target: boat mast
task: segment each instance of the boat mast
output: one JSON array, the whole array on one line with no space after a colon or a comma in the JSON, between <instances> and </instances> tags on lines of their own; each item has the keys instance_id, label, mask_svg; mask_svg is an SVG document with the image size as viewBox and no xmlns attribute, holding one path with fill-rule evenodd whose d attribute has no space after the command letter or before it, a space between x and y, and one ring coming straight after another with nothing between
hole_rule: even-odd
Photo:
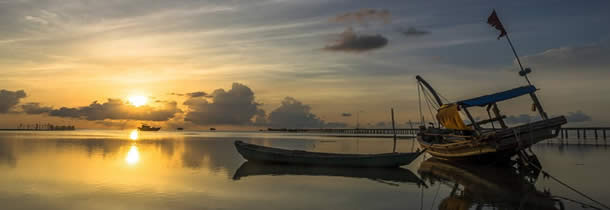
<instances>
[{"instance_id":1,"label":"boat mast","mask_svg":"<svg viewBox=\"0 0 610 210\"><path fill-rule=\"evenodd\" d=\"M443 103L437 93L421 76L417 75L416 78L418 81L419 82L425 86L431 93L434 97L439 106L439 107L443 105Z\"/></svg>"}]
</instances>

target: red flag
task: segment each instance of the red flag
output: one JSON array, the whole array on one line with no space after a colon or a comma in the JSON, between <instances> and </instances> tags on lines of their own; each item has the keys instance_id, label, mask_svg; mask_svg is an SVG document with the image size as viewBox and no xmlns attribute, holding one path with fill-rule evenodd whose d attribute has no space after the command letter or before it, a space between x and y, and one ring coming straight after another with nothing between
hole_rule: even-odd
<instances>
[{"instance_id":1,"label":"red flag","mask_svg":"<svg viewBox=\"0 0 610 210\"><path fill-rule=\"evenodd\" d=\"M499 19L497 15L495 10L493 10L493 11L489 17L488 18L487 23L494 27L502 33L498 36L498 40L499 39L502 37L507 35L507 33Z\"/></svg>"}]
</instances>

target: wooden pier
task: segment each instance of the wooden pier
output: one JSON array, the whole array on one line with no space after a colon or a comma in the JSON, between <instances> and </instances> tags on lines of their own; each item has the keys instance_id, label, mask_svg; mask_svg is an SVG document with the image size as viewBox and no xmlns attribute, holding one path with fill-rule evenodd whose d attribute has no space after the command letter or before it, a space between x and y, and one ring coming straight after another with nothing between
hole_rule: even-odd
<instances>
[{"instance_id":1,"label":"wooden pier","mask_svg":"<svg viewBox=\"0 0 610 210\"><path fill-rule=\"evenodd\" d=\"M584 144L607 145L607 139L610 138L610 127L569 127L565 128L560 128L557 140L549 140L546 142L555 141L559 141L556 143L567 144ZM393 129L374 129L370 128L346 129L326 129L322 128L318 129L292 129L282 128L280 129L268 128L267 131L278 132L312 133L334 134L347 135L353 135L372 136L376 135L390 137L393 133ZM419 131L419 129L403 128L396 128L396 135L407 136L415 136ZM572 140L568 143L568 139ZM586 140L596 140L594 141L588 141ZM576 140L576 142L572 141Z\"/></svg>"},{"instance_id":2,"label":"wooden pier","mask_svg":"<svg viewBox=\"0 0 610 210\"><path fill-rule=\"evenodd\" d=\"M603 140L603 144L607 145L608 134L610 134L610 127L567 127L565 128L561 128L560 132L558 136L560 140L571 139L576 139L578 144L586 144L588 139L595 140L594 144L597 145L601 144L602 142L599 142L600 139Z\"/></svg>"},{"instance_id":3,"label":"wooden pier","mask_svg":"<svg viewBox=\"0 0 610 210\"><path fill-rule=\"evenodd\" d=\"M268 128L267 131L280 132L288 132L307 133L305 132L313 133L317 133L340 134L354 134L375 135L385 134L389 135L394 134L393 129L370 129L366 128L350 129L284 129L286 128L278 129ZM395 133L398 135L416 135L419 129L415 129L397 128Z\"/></svg>"}]
</instances>

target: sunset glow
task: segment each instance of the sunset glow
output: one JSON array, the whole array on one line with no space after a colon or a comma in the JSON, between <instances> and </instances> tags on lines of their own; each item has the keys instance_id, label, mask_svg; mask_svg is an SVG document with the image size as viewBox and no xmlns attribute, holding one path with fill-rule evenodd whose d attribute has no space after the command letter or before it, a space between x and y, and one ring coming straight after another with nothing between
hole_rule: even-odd
<instances>
[{"instance_id":1,"label":"sunset glow","mask_svg":"<svg viewBox=\"0 0 610 210\"><path fill-rule=\"evenodd\" d=\"M149 99L145 96L130 96L128 99L129 103L135 106L135 107L139 107L146 104L148 100Z\"/></svg>"},{"instance_id":2,"label":"sunset glow","mask_svg":"<svg viewBox=\"0 0 610 210\"><path fill-rule=\"evenodd\" d=\"M137 140L139 138L139 134L138 130L135 130L135 129L131 131L130 135L130 139L133 140Z\"/></svg>"}]
</instances>

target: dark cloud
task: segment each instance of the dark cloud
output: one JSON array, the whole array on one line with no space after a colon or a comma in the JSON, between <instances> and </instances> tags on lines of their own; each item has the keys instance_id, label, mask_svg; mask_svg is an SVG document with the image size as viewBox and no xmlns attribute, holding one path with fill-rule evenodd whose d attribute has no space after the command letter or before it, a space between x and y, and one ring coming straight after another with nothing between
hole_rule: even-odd
<instances>
[{"instance_id":1,"label":"dark cloud","mask_svg":"<svg viewBox=\"0 0 610 210\"><path fill-rule=\"evenodd\" d=\"M211 103L208 99L200 97L190 98L183 103L189 108L189 112L185 115L185 121L189 121L195 124L204 125L214 125L218 124L231 125L244 125L253 123L252 118L256 117L255 121L261 121L260 117L265 115L263 110L259 108L260 104L255 102L254 92L247 86L237 83L233 83L232 88L227 91L220 89L215 90L211 95Z\"/></svg>"},{"instance_id":2,"label":"dark cloud","mask_svg":"<svg viewBox=\"0 0 610 210\"><path fill-rule=\"evenodd\" d=\"M207 93L206 93L202 91L196 91L198 92L187 93L186 95L190 97L203 97L208 96Z\"/></svg>"},{"instance_id":3,"label":"dark cloud","mask_svg":"<svg viewBox=\"0 0 610 210\"><path fill-rule=\"evenodd\" d=\"M311 113L311 107L291 97L285 97L280 106L274 110L269 114L269 124L274 127L281 128L317 128L324 127L325 124L323 120L319 119L315 114Z\"/></svg>"},{"instance_id":4,"label":"dark cloud","mask_svg":"<svg viewBox=\"0 0 610 210\"><path fill-rule=\"evenodd\" d=\"M120 119L131 120L160 121L166 121L173 117L177 113L183 112L177 108L177 102L169 102L161 101L157 103L162 107L157 108L147 105L136 107L124 102L119 99L108 99L108 101L104 103L99 103L95 101L88 106L80 107L76 108L62 107L58 109L53 109L48 112L49 116L63 117L76 118L90 120Z\"/></svg>"},{"instance_id":5,"label":"dark cloud","mask_svg":"<svg viewBox=\"0 0 610 210\"><path fill-rule=\"evenodd\" d=\"M586 114L581 111L576 111L578 112L570 112L566 115L565 116L568 122L573 123L591 121L592 119L592 117Z\"/></svg>"},{"instance_id":6,"label":"dark cloud","mask_svg":"<svg viewBox=\"0 0 610 210\"><path fill-rule=\"evenodd\" d=\"M329 122L324 125L324 128L346 128L347 126L347 124L346 123L338 122Z\"/></svg>"},{"instance_id":7,"label":"dark cloud","mask_svg":"<svg viewBox=\"0 0 610 210\"><path fill-rule=\"evenodd\" d=\"M376 9L366 8L358 11L353 12L349 12L342 14L330 19L331 22L354 23L354 22L362 24L367 24L368 21L376 20L380 20L388 24L391 20L391 15L389 11L385 9Z\"/></svg>"},{"instance_id":8,"label":"dark cloud","mask_svg":"<svg viewBox=\"0 0 610 210\"><path fill-rule=\"evenodd\" d=\"M359 35L355 34L351 28L347 28L340 36L340 39L334 44L324 47L325 50L333 51L356 52L362 52L381 48L386 46L390 42L386 38L379 34L375 35Z\"/></svg>"},{"instance_id":9,"label":"dark cloud","mask_svg":"<svg viewBox=\"0 0 610 210\"><path fill-rule=\"evenodd\" d=\"M26 114L40 114L47 113L53 110L52 107L41 106L39 103L28 103L21 105L21 107Z\"/></svg>"},{"instance_id":10,"label":"dark cloud","mask_svg":"<svg viewBox=\"0 0 610 210\"><path fill-rule=\"evenodd\" d=\"M533 116L526 114L521 114L517 116L511 115L506 117L505 122L509 124L519 124L531 122L542 119L538 116Z\"/></svg>"},{"instance_id":11,"label":"dark cloud","mask_svg":"<svg viewBox=\"0 0 610 210\"><path fill-rule=\"evenodd\" d=\"M6 113L10 111L13 107L19 103L20 99L25 98L26 94L23 90L13 91L3 89L1 90L0 91L0 113Z\"/></svg>"},{"instance_id":12,"label":"dark cloud","mask_svg":"<svg viewBox=\"0 0 610 210\"><path fill-rule=\"evenodd\" d=\"M398 33L399 32L408 37L417 37L429 34L430 33L429 31L421 30L417 29L413 27L410 27L406 29L402 28L403 29L398 29Z\"/></svg>"},{"instance_id":13,"label":"dark cloud","mask_svg":"<svg viewBox=\"0 0 610 210\"><path fill-rule=\"evenodd\" d=\"M350 117L353 115L350 113L342 113L341 116L344 117Z\"/></svg>"}]
</instances>

